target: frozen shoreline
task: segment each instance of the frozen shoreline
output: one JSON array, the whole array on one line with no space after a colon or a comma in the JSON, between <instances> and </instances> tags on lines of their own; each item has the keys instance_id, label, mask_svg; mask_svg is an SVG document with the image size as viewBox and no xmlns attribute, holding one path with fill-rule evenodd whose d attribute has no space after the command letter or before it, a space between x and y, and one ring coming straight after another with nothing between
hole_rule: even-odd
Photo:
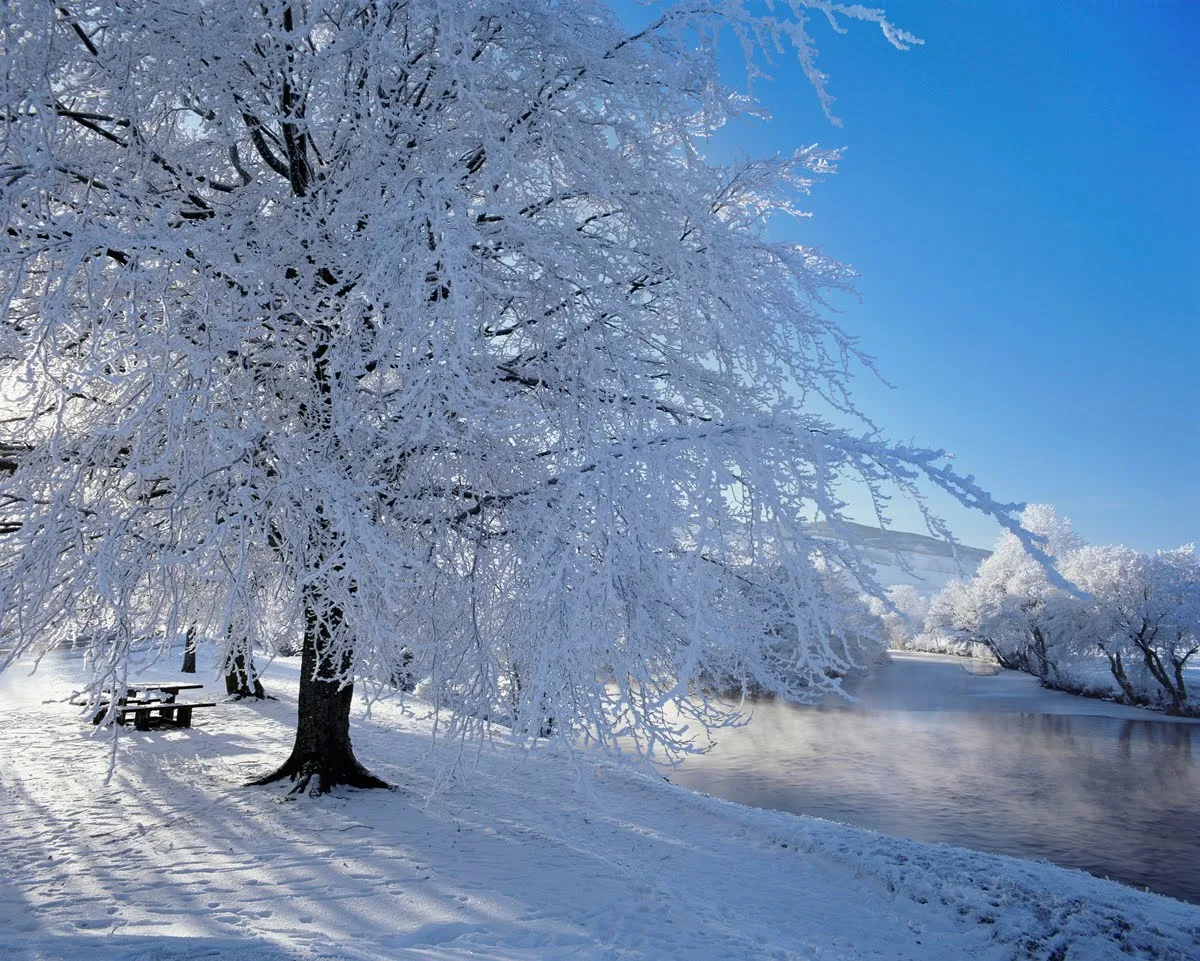
<instances>
[{"instance_id":1,"label":"frozen shoreline","mask_svg":"<svg viewBox=\"0 0 1200 961\"><path fill-rule=\"evenodd\" d=\"M107 749L67 704L45 701L69 694L70 680L49 670L30 681L11 671L0 677L0 836L8 863L0 884L1 959L37 961L104 955L162 959L446 959L756 958L1001 959L1018 958L1191 960L1200 946L1200 908L1040 863L902 840L815 819L741 807L591 758L523 754L498 741L480 748L431 743L429 722L386 702L355 712L354 739L361 760L399 788L282 803L282 790L240 786L286 754L294 716L296 664L279 660L263 680L277 701L229 703L198 716L193 730L129 733L113 783L103 786Z\"/></svg>"},{"instance_id":2,"label":"frozen shoreline","mask_svg":"<svg viewBox=\"0 0 1200 961\"><path fill-rule=\"evenodd\" d=\"M1175 716L1158 711L1043 687L1037 678L1024 672L1000 668L995 674L975 673L968 664L991 664L985 661L958 655L890 650L886 653L891 664L865 682L863 696L873 707L902 707L908 710L979 710L1105 717L1153 722L1198 724L1200 719ZM940 665L937 688L909 684L898 679L908 665ZM889 667L898 680L891 682L888 677Z\"/></svg>"}]
</instances>

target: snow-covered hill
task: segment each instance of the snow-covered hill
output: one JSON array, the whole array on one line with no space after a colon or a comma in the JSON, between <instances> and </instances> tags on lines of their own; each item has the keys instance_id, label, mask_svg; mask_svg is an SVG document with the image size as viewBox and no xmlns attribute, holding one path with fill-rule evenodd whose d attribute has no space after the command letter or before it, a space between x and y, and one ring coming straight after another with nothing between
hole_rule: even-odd
<instances>
[{"instance_id":1,"label":"snow-covered hill","mask_svg":"<svg viewBox=\"0 0 1200 961\"><path fill-rule=\"evenodd\" d=\"M864 546L862 557L873 567L880 586L911 585L926 594L937 593L952 579L972 576L980 564L991 552L980 548L951 544L927 535L883 529L848 522L845 526ZM831 526L817 524L817 533L821 536L837 537Z\"/></svg>"}]
</instances>

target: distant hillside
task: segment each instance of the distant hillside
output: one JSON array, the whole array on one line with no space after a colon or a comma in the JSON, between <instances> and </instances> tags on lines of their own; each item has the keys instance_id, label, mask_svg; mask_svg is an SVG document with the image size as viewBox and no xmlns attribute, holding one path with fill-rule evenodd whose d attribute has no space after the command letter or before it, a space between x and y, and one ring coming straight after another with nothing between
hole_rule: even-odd
<instances>
[{"instance_id":1,"label":"distant hillside","mask_svg":"<svg viewBox=\"0 0 1200 961\"><path fill-rule=\"evenodd\" d=\"M907 532L881 529L849 522L846 526L863 545L862 556L875 568L877 581L884 587L905 584L912 585L924 593L936 593L953 579L973 576L980 563L991 554L989 550L961 545L952 545L931 536ZM828 524L817 524L814 531L818 536L837 537Z\"/></svg>"}]
</instances>

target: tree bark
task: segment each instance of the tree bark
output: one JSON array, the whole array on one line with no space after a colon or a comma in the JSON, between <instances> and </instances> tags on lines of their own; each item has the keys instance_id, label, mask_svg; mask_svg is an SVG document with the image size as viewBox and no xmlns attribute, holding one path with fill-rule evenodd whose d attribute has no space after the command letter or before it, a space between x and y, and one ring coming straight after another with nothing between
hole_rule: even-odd
<instances>
[{"instance_id":1,"label":"tree bark","mask_svg":"<svg viewBox=\"0 0 1200 961\"><path fill-rule=\"evenodd\" d=\"M190 626L187 630L183 663L181 669L182 673L196 673L196 647L195 626Z\"/></svg>"},{"instance_id":2,"label":"tree bark","mask_svg":"<svg viewBox=\"0 0 1200 961\"><path fill-rule=\"evenodd\" d=\"M1167 706L1167 713L1174 714L1182 714L1186 698L1186 689L1183 684L1182 672L1177 665L1173 673L1168 672L1157 652L1147 643L1139 643L1145 665L1170 700Z\"/></svg>"},{"instance_id":3,"label":"tree bark","mask_svg":"<svg viewBox=\"0 0 1200 961\"><path fill-rule=\"evenodd\" d=\"M226 694L238 697L252 697L260 699L266 699L265 690L254 669L252 658L243 652L236 656L225 676Z\"/></svg>"},{"instance_id":4,"label":"tree bark","mask_svg":"<svg viewBox=\"0 0 1200 961\"><path fill-rule=\"evenodd\" d=\"M323 794L340 785L363 788L385 788L390 786L366 770L355 758L350 740L350 713L353 695L353 683L345 679L350 667L348 654L337 656L331 652L333 631L341 624L341 611L334 606L327 618L320 617L312 603L306 606L296 736L291 756L275 771L249 783L264 784L289 778L294 782L292 793Z\"/></svg>"},{"instance_id":5,"label":"tree bark","mask_svg":"<svg viewBox=\"0 0 1200 961\"><path fill-rule=\"evenodd\" d=\"M1014 652L1010 655L1003 652L998 643L989 638L980 638L980 640L994 656L1001 667L1007 669L1029 672L1029 663L1027 654L1023 652Z\"/></svg>"},{"instance_id":6,"label":"tree bark","mask_svg":"<svg viewBox=\"0 0 1200 961\"><path fill-rule=\"evenodd\" d=\"M1122 691L1127 704L1136 705L1142 705L1146 703L1146 699L1137 693L1126 675L1120 651L1113 652L1103 651L1109 660L1111 673Z\"/></svg>"},{"instance_id":7,"label":"tree bark","mask_svg":"<svg viewBox=\"0 0 1200 961\"><path fill-rule=\"evenodd\" d=\"M1187 658L1187 655L1182 659L1176 657L1172 659L1173 670L1178 691L1180 692L1181 700L1186 702L1188 697L1184 676L1184 669Z\"/></svg>"},{"instance_id":8,"label":"tree bark","mask_svg":"<svg viewBox=\"0 0 1200 961\"><path fill-rule=\"evenodd\" d=\"M1032 643L1030 649L1036 659L1036 669L1034 673L1040 678L1044 685L1050 681L1052 673L1057 673L1056 665L1049 659L1047 641L1044 633L1038 625L1031 625L1030 632ZM1035 662L1030 658L1031 667Z\"/></svg>"}]
</instances>

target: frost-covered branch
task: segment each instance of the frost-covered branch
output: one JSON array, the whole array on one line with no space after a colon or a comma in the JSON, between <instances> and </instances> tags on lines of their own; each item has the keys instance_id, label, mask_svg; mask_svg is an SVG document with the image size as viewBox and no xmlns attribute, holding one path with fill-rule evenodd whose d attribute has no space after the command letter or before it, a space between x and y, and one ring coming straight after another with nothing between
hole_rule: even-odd
<instances>
[{"instance_id":1,"label":"frost-covered branch","mask_svg":"<svg viewBox=\"0 0 1200 961\"><path fill-rule=\"evenodd\" d=\"M1011 510L948 468L941 453L886 444L852 399L851 376L872 363L828 317L823 297L848 286L851 271L810 248L767 239L765 220L800 215L807 190L832 171L837 155L814 147L727 165L704 156L704 134L753 107L720 79L716 44L730 30L744 46L751 79L784 49L799 58L829 108L807 18L876 23L900 47L911 40L872 8L812 0L765 7L737 0L655 3L645 26L630 30L600 1L450 0L247 4L238 0L132 5L102 0L60 7L14 0L0 11L0 205L1 389L12 414L0 426L0 635L29 656L63 643L86 645L100 690L139 652L185 634L224 645L222 661L303 641L302 721L291 775L362 782L364 771L313 760L303 732L347 725L350 683L413 677L470 732L502 719L519 734L687 748L679 713L714 724L733 715L704 690L716 678L806 698L830 691L868 648L838 572L866 574L854 556L810 535L808 520L843 515L838 483L857 476L879 500L931 483L1008 523ZM845 421L833 425L810 407L815 397Z\"/></svg>"}]
</instances>

